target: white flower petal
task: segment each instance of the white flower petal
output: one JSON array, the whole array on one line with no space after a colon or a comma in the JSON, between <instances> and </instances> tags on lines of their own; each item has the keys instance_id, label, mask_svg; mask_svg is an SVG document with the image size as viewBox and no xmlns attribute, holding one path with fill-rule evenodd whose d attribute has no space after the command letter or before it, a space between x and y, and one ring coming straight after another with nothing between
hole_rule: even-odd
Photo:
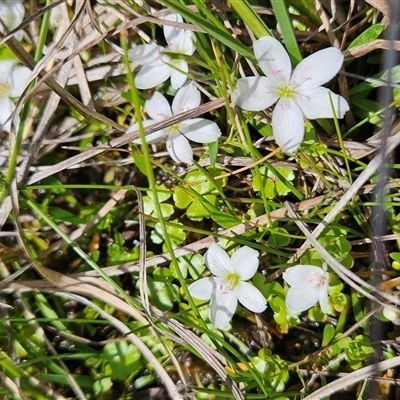
<instances>
[{"instance_id":1,"label":"white flower petal","mask_svg":"<svg viewBox=\"0 0 400 400\"><path fill-rule=\"evenodd\" d=\"M169 67L171 68L171 86L176 90L180 88L186 83L187 79L188 65L186 61L184 60L173 60L173 67Z\"/></svg>"},{"instance_id":2,"label":"white flower petal","mask_svg":"<svg viewBox=\"0 0 400 400\"><path fill-rule=\"evenodd\" d=\"M192 82L189 82L179 89L174 98L172 104L172 110L173 116L183 112L196 108L200 105L201 100L201 96L200 91L196 88Z\"/></svg>"},{"instance_id":3,"label":"white flower petal","mask_svg":"<svg viewBox=\"0 0 400 400\"><path fill-rule=\"evenodd\" d=\"M297 104L292 100L283 98L279 100L273 112L272 120L272 124L274 137L277 143L282 149L285 152L293 152L297 150L303 140L304 134L304 124L303 115Z\"/></svg>"},{"instance_id":4,"label":"white flower petal","mask_svg":"<svg viewBox=\"0 0 400 400\"><path fill-rule=\"evenodd\" d=\"M172 49L170 45L170 43L173 47L176 38L182 30L178 28L166 25L163 26L163 31L165 39L169 48ZM174 14L169 14L164 16L163 19L173 22L177 22L182 23L183 21L182 16L176 13L172 13Z\"/></svg>"},{"instance_id":5,"label":"white flower petal","mask_svg":"<svg viewBox=\"0 0 400 400\"><path fill-rule=\"evenodd\" d=\"M8 97L3 97L5 98L0 99L0 130L5 131L9 133L11 129L11 119L10 117L16 108L14 104ZM19 122L17 122L17 125L19 125Z\"/></svg>"},{"instance_id":6,"label":"white flower petal","mask_svg":"<svg viewBox=\"0 0 400 400\"><path fill-rule=\"evenodd\" d=\"M193 31L183 30L177 40L179 52L183 54L190 55L192 55L195 51L195 39Z\"/></svg>"},{"instance_id":7,"label":"white flower petal","mask_svg":"<svg viewBox=\"0 0 400 400\"><path fill-rule=\"evenodd\" d=\"M163 64L158 66L146 66L142 67L135 77L135 84L138 89L149 89L155 87L164 82L170 77L172 70L168 65Z\"/></svg>"},{"instance_id":8,"label":"white flower petal","mask_svg":"<svg viewBox=\"0 0 400 400\"><path fill-rule=\"evenodd\" d=\"M156 121L162 121L171 117L172 115L171 108L166 98L159 92L154 92L153 96L145 102L145 109L150 118Z\"/></svg>"},{"instance_id":9,"label":"white flower petal","mask_svg":"<svg viewBox=\"0 0 400 400\"><path fill-rule=\"evenodd\" d=\"M162 52L164 49L163 47L153 44L146 44L142 45L139 45L133 49L129 50L128 55L131 61L146 66L159 66L163 64L162 58Z\"/></svg>"},{"instance_id":10,"label":"white flower petal","mask_svg":"<svg viewBox=\"0 0 400 400\"><path fill-rule=\"evenodd\" d=\"M223 329L229 323L233 316L236 310L237 306L237 299L232 291L224 292L218 291L216 297L211 299L209 316L210 320L214 326L218 329Z\"/></svg>"},{"instance_id":11,"label":"white flower petal","mask_svg":"<svg viewBox=\"0 0 400 400\"><path fill-rule=\"evenodd\" d=\"M179 129L182 134L188 139L193 141L197 143L210 143L215 141L221 136L221 132L218 126L215 122L211 121L201 118L193 118L193 119L182 121Z\"/></svg>"},{"instance_id":12,"label":"white flower petal","mask_svg":"<svg viewBox=\"0 0 400 400\"><path fill-rule=\"evenodd\" d=\"M332 92L328 89L324 87L319 87L307 90L305 95L300 94L296 97L295 101L298 105L306 118L310 119L325 118L334 118L334 110L337 118L343 118L345 113L349 110L349 106L347 102L343 97ZM334 107L332 110L331 99Z\"/></svg>"},{"instance_id":13,"label":"white flower petal","mask_svg":"<svg viewBox=\"0 0 400 400\"><path fill-rule=\"evenodd\" d=\"M277 143L282 149L282 151L290 153L296 151L299 147L304 137L304 124L303 115L299 107L292 99L282 98L278 102L273 112L272 119L273 134Z\"/></svg>"},{"instance_id":14,"label":"white flower petal","mask_svg":"<svg viewBox=\"0 0 400 400\"><path fill-rule=\"evenodd\" d=\"M166 143L167 150L172 158L175 162L180 163L192 164L193 160L193 151L187 139L182 134L172 136L170 133Z\"/></svg>"},{"instance_id":15,"label":"white flower petal","mask_svg":"<svg viewBox=\"0 0 400 400\"><path fill-rule=\"evenodd\" d=\"M259 257L259 252L247 246L243 246L234 253L231 258L231 263L235 272L239 274L241 280L245 281L253 277L256 272L258 268L259 262L258 255Z\"/></svg>"},{"instance_id":16,"label":"white flower petal","mask_svg":"<svg viewBox=\"0 0 400 400\"><path fill-rule=\"evenodd\" d=\"M194 282L188 287L188 291L189 291L192 297L201 300L207 300L215 297L217 292L217 288L220 283L221 279L212 277L203 278L198 280L199 281Z\"/></svg>"},{"instance_id":17,"label":"white flower petal","mask_svg":"<svg viewBox=\"0 0 400 400\"><path fill-rule=\"evenodd\" d=\"M267 36L253 42L254 53L260 67L266 76L272 79L280 85L284 85L289 82L291 71L291 62L288 53L278 40L269 36Z\"/></svg>"},{"instance_id":18,"label":"white flower petal","mask_svg":"<svg viewBox=\"0 0 400 400\"><path fill-rule=\"evenodd\" d=\"M158 143L164 140L168 134L168 130L164 129L161 130L157 131L150 134L146 135L146 141L149 145L150 144ZM126 133L131 133L136 131L140 128L139 127L138 123L136 123L132 125L127 129ZM144 128L153 125L156 121L149 119L150 120L145 120L142 122ZM140 138L132 141L133 143L137 144L141 144L141 140Z\"/></svg>"},{"instance_id":19,"label":"white flower petal","mask_svg":"<svg viewBox=\"0 0 400 400\"><path fill-rule=\"evenodd\" d=\"M340 50L333 47L331 47L319 51L309 56L300 62L293 72L290 83L295 85L300 90L318 87L332 79L339 71L343 63L344 58Z\"/></svg>"},{"instance_id":20,"label":"white flower petal","mask_svg":"<svg viewBox=\"0 0 400 400\"><path fill-rule=\"evenodd\" d=\"M278 100L276 84L270 79L266 77L249 77L245 78L240 78L232 95L232 99L237 105L245 110L252 111L258 111L266 109L272 105Z\"/></svg>"},{"instance_id":21,"label":"white flower petal","mask_svg":"<svg viewBox=\"0 0 400 400\"><path fill-rule=\"evenodd\" d=\"M288 268L283 273L282 277L289 285L293 287L305 289L314 286L318 286L319 282L323 279L325 279L325 274L322 268L316 266L310 265L296 265L296 266Z\"/></svg>"},{"instance_id":22,"label":"white flower petal","mask_svg":"<svg viewBox=\"0 0 400 400\"><path fill-rule=\"evenodd\" d=\"M316 287L310 287L306 289L302 288L291 287L288 291L286 297L286 306L290 314L297 314L306 310L312 307L318 302L319 298L319 288L315 286Z\"/></svg>"},{"instance_id":23,"label":"white flower petal","mask_svg":"<svg viewBox=\"0 0 400 400\"><path fill-rule=\"evenodd\" d=\"M260 313L264 311L267 306L265 297L262 294L257 288L246 282L240 282L237 288L235 288L234 292L237 297L239 302L246 308L251 311L256 313Z\"/></svg>"},{"instance_id":24,"label":"white flower petal","mask_svg":"<svg viewBox=\"0 0 400 400\"><path fill-rule=\"evenodd\" d=\"M31 75L31 70L25 67L19 67L15 69L14 69L8 79L8 83L10 84L11 90L9 96L12 97L20 97L27 84Z\"/></svg>"},{"instance_id":25,"label":"white flower petal","mask_svg":"<svg viewBox=\"0 0 400 400\"><path fill-rule=\"evenodd\" d=\"M150 89L155 87L166 81L171 75L172 70L168 65L164 64L157 66L145 66L141 68L135 77L135 84L138 89Z\"/></svg>"},{"instance_id":26,"label":"white flower petal","mask_svg":"<svg viewBox=\"0 0 400 400\"><path fill-rule=\"evenodd\" d=\"M52 9L50 13L50 26L54 28L56 28L60 25L61 25L64 19L64 11L67 12L66 6L65 3L57 6L53 8Z\"/></svg>"},{"instance_id":27,"label":"white flower petal","mask_svg":"<svg viewBox=\"0 0 400 400\"><path fill-rule=\"evenodd\" d=\"M330 308L329 306L328 293L329 283L327 279L324 284L320 287L319 292L319 302L322 312L326 313L325 314L329 312Z\"/></svg>"},{"instance_id":28,"label":"white flower petal","mask_svg":"<svg viewBox=\"0 0 400 400\"><path fill-rule=\"evenodd\" d=\"M146 135L146 143L151 144L155 144L161 142L165 140L169 133L168 130L164 129L162 129L160 130ZM133 141L134 143L139 144L141 143L141 140L139 139ZM144 125L145 128L148 125ZM152 122L150 125L151 125L154 123Z\"/></svg>"},{"instance_id":29,"label":"white flower petal","mask_svg":"<svg viewBox=\"0 0 400 400\"><path fill-rule=\"evenodd\" d=\"M5 2L0 0L0 13L3 24L5 25L8 31L10 31L17 27L22 22L25 12L25 10L21 0L8 0ZM23 32L19 31L14 35L17 40L22 40ZM2 25L0 27L0 31L4 33Z\"/></svg>"},{"instance_id":30,"label":"white flower petal","mask_svg":"<svg viewBox=\"0 0 400 400\"><path fill-rule=\"evenodd\" d=\"M15 66L16 62L16 60L3 60L5 61L0 61L0 80L7 81L13 70Z\"/></svg>"},{"instance_id":31,"label":"white flower petal","mask_svg":"<svg viewBox=\"0 0 400 400\"><path fill-rule=\"evenodd\" d=\"M205 262L208 268L212 274L218 277L223 278L230 272L235 272L231 266L231 260L228 254L219 246L215 243L213 243L206 252L204 256Z\"/></svg>"}]
</instances>

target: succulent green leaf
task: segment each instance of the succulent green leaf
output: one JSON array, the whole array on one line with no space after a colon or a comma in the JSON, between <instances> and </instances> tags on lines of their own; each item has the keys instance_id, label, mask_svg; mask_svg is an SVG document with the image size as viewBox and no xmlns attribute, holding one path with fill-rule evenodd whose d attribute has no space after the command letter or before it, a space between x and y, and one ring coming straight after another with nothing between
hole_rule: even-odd
<instances>
[{"instance_id":1,"label":"succulent green leaf","mask_svg":"<svg viewBox=\"0 0 400 400\"><path fill-rule=\"evenodd\" d=\"M125 341L119 342L112 342L106 344L103 350L104 357L108 364L109 368L107 372L112 379L123 379L134 373L138 371L140 364L141 354L138 348L130 344Z\"/></svg>"}]
</instances>

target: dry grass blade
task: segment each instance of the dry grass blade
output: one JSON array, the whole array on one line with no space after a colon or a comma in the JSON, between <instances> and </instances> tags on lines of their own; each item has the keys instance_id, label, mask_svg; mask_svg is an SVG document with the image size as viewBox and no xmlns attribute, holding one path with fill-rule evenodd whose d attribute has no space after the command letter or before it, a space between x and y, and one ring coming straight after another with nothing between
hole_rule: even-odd
<instances>
[{"instance_id":1,"label":"dry grass blade","mask_svg":"<svg viewBox=\"0 0 400 400\"><path fill-rule=\"evenodd\" d=\"M31 265L28 265L22 268L10 275L0 281L0 288L8 284L14 280L25 272L31 268Z\"/></svg>"},{"instance_id":2,"label":"dry grass blade","mask_svg":"<svg viewBox=\"0 0 400 400\"><path fill-rule=\"evenodd\" d=\"M48 76L45 81L46 85L60 97L69 105L87 119L96 119L105 123L119 130L124 131L121 127L113 121L89 108L80 102L66 90L58 84L56 80L50 76ZM26 52L14 37L8 39L7 44L10 48L18 57L21 62L27 67L32 70L36 68L36 63L30 54ZM44 74L39 72L39 77L43 78Z\"/></svg>"},{"instance_id":3,"label":"dry grass blade","mask_svg":"<svg viewBox=\"0 0 400 400\"><path fill-rule=\"evenodd\" d=\"M56 111L60 101L60 97L56 94L52 92L44 110L34 134L31 145L28 152L28 155L25 159L17 176L17 181L19 182L24 181L27 175L29 167L32 165L39 150L45 135L49 128L53 116ZM64 87L68 79L72 66L72 62L67 62L61 69L56 80L61 87ZM76 30L72 30L70 36L68 36L69 41L68 48L68 52L71 53L76 49L78 43ZM79 9L77 11L81 18L76 20L79 22L83 17ZM22 96L19 103L23 103L24 99ZM72 28L74 25L70 24Z\"/></svg>"},{"instance_id":4,"label":"dry grass blade","mask_svg":"<svg viewBox=\"0 0 400 400\"><path fill-rule=\"evenodd\" d=\"M372 376L378 372L382 372L388 369L395 368L400 365L400 355L391 359L379 362L379 363L362 368L351 373L344 377L338 379L325 385L311 394L304 398L304 400L317 400L331 395L339 391L343 390L344 387L348 387L360 381L368 378Z\"/></svg>"},{"instance_id":5,"label":"dry grass blade","mask_svg":"<svg viewBox=\"0 0 400 400\"><path fill-rule=\"evenodd\" d=\"M382 39L377 39L372 42L360 45L343 51L343 54L346 60L353 58L358 58L363 56L375 50L391 50L400 51L400 41L390 41Z\"/></svg>"},{"instance_id":6,"label":"dry grass blade","mask_svg":"<svg viewBox=\"0 0 400 400\"><path fill-rule=\"evenodd\" d=\"M139 338L139 337L132 333L130 329L118 319L105 312L101 307L99 307L84 297L68 293L54 293L56 294L70 298L88 306L100 314L102 318L109 321L118 331L125 335L126 338L139 349L142 354L152 366L164 384L169 394L173 400L185 400L174 383L158 360Z\"/></svg>"},{"instance_id":7,"label":"dry grass blade","mask_svg":"<svg viewBox=\"0 0 400 400\"><path fill-rule=\"evenodd\" d=\"M185 340L185 342L192 346L220 376L226 383L237 400L245 400L242 393L235 382L229 377L224 367L226 364L226 360L221 355L206 344L191 331L185 328L184 326L174 319L167 318L157 310L154 310L155 315L166 325L170 327L174 332Z\"/></svg>"},{"instance_id":8,"label":"dry grass blade","mask_svg":"<svg viewBox=\"0 0 400 400\"><path fill-rule=\"evenodd\" d=\"M17 291L23 292L37 290L47 293L51 293L62 296L74 298L98 311L104 319L110 320L118 330L123 333L139 348L143 355L153 366L164 383L172 398L177 399L182 398L171 379L148 348L143 344L139 338L131 333L130 329L117 319L104 312L101 308L96 306L85 297L93 298L110 305L124 312L143 324L144 326L148 326L148 321L142 314L112 293L114 289L105 282L101 280L91 278L80 281L58 273L43 267L42 266L41 271L49 281L25 281L9 284L3 291L7 293L13 293ZM55 285L51 282L57 282ZM105 287L108 291L104 290Z\"/></svg>"},{"instance_id":9,"label":"dry grass blade","mask_svg":"<svg viewBox=\"0 0 400 400\"><path fill-rule=\"evenodd\" d=\"M345 194L341 198L331 211L326 215L324 219L313 231L313 237L317 238L323 231L353 198L365 183L378 169L381 165L382 159L382 154L379 154L374 157L363 171L357 178ZM389 156L400 143L400 124L399 122L392 128L392 135L388 140L388 144L385 150L385 157ZM304 253L308 246L307 240L297 251L295 255L290 259L289 263L295 261L301 257Z\"/></svg>"},{"instance_id":10,"label":"dry grass blade","mask_svg":"<svg viewBox=\"0 0 400 400\"><path fill-rule=\"evenodd\" d=\"M98 149L94 148L94 149L87 150L55 165L43 171L37 173L27 179L23 184L29 185L62 171L102 153L127 144L139 137L138 131L136 131L115 139L110 142L108 147L102 146ZM187 119L193 118L221 107L224 105L224 99L220 99L214 100L202 105L195 109L184 112L150 126L145 129L147 135ZM10 199L7 197L1 206L0 211L0 229L4 224L12 208Z\"/></svg>"},{"instance_id":11,"label":"dry grass blade","mask_svg":"<svg viewBox=\"0 0 400 400\"><path fill-rule=\"evenodd\" d=\"M285 206L268 214L265 214L225 230L218 232L215 237L211 236L194 242L190 244L175 250L175 257L180 257L189 254L197 252L209 247L213 243L222 238L234 237L242 234L250 230L264 226L275 220L279 220L288 216ZM334 200L340 198L345 193L342 190L331 193L329 199L325 196L320 196L297 203L295 205L296 210L301 211L311 210L316 207L329 204ZM136 262L115 266L105 267L104 270L109 276L115 276L134 271L139 271L139 264ZM165 263L171 260L170 254L167 252L151 257L146 260L146 267L149 267ZM371 193L377 185L372 184L360 189L359 193ZM92 270L81 274L72 275L76 277L85 276L98 276L97 272ZM269 281L273 280L282 273L282 269L268 276ZM397 187L398 183L394 182L386 186L387 189Z\"/></svg>"},{"instance_id":12,"label":"dry grass blade","mask_svg":"<svg viewBox=\"0 0 400 400\"><path fill-rule=\"evenodd\" d=\"M308 242L316 249L322 258L335 272L340 278L356 290L371 300L383 306L387 305L361 287L364 286L369 290L376 293L388 301L394 303L392 304L400 305L400 299L396 297L378 289L364 281L351 271L338 262L334 257L329 254L310 232L307 227L288 202L284 202L288 212L289 216L293 218L296 224L306 237Z\"/></svg>"},{"instance_id":13,"label":"dry grass blade","mask_svg":"<svg viewBox=\"0 0 400 400\"><path fill-rule=\"evenodd\" d=\"M0 370L0 380L3 387L8 389L15 396L20 399L25 400L29 400L23 393L22 391L17 384L4 373Z\"/></svg>"}]
</instances>

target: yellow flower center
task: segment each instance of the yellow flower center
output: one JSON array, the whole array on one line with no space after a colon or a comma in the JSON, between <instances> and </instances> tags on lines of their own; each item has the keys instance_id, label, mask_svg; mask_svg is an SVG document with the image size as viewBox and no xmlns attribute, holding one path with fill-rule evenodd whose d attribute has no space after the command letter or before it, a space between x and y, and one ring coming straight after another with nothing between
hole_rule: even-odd
<instances>
[{"instance_id":1,"label":"yellow flower center","mask_svg":"<svg viewBox=\"0 0 400 400\"><path fill-rule=\"evenodd\" d=\"M7 97L11 89L9 84L5 81L0 81L0 98L4 98Z\"/></svg>"},{"instance_id":2,"label":"yellow flower center","mask_svg":"<svg viewBox=\"0 0 400 400\"><path fill-rule=\"evenodd\" d=\"M278 92L278 96L281 98L293 98L295 94L295 92L294 88L288 85L287 86L283 86L279 88Z\"/></svg>"},{"instance_id":3,"label":"yellow flower center","mask_svg":"<svg viewBox=\"0 0 400 400\"><path fill-rule=\"evenodd\" d=\"M229 273L226 277L226 281L227 285L230 289L231 290L235 288L239 284L241 280L239 275L240 274L232 272L234 273Z\"/></svg>"},{"instance_id":4,"label":"yellow flower center","mask_svg":"<svg viewBox=\"0 0 400 400\"><path fill-rule=\"evenodd\" d=\"M168 129L169 134L173 137L175 137L181 134L179 128L180 130L180 124L178 123L171 125Z\"/></svg>"}]
</instances>

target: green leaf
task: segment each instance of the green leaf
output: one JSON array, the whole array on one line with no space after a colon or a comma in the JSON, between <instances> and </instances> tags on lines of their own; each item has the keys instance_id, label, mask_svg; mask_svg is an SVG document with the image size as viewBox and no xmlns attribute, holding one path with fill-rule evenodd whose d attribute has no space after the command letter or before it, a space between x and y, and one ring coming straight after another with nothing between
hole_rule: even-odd
<instances>
[{"instance_id":1,"label":"green leaf","mask_svg":"<svg viewBox=\"0 0 400 400\"><path fill-rule=\"evenodd\" d=\"M212 192L213 188L213 184L207 180L203 173L200 171L194 171L187 174L185 181L189 184L190 184L191 189L195 190L196 192L200 194L204 194Z\"/></svg>"},{"instance_id":2,"label":"green leaf","mask_svg":"<svg viewBox=\"0 0 400 400\"><path fill-rule=\"evenodd\" d=\"M377 39L385 29L385 25L381 23L377 23L369 27L365 30L349 44L348 49L371 42Z\"/></svg>"},{"instance_id":3,"label":"green leaf","mask_svg":"<svg viewBox=\"0 0 400 400\"><path fill-rule=\"evenodd\" d=\"M201 221L205 217L209 217L213 212L209 211L205 203L207 202L216 208L218 202L216 196L212 195L206 195L201 198L195 198L192 203L187 210L187 216L192 220L197 221Z\"/></svg>"},{"instance_id":4,"label":"green leaf","mask_svg":"<svg viewBox=\"0 0 400 400\"><path fill-rule=\"evenodd\" d=\"M177 259L178 268L180 269L183 278L186 279L189 272L191 277L195 280L199 279L202 275L206 267L205 267L203 255L197 254L189 255L184 256Z\"/></svg>"},{"instance_id":5,"label":"green leaf","mask_svg":"<svg viewBox=\"0 0 400 400\"><path fill-rule=\"evenodd\" d=\"M211 218L218 224L225 229L228 229L240 223L240 219L235 216L229 214L221 211L217 211L212 213Z\"/></svg>"},{"instance_id":6,"label":"green leaf","mask_svg":"<svg viewBox=\"0 0 400 400\"><path fill-rule=\"evenodd\" d=\"M177 295L178 289L175 285L167 284L167 278L162 281L158 281L152 278L153 277L148 277L147 281L148 289L148 293L151 303L156 307L163 311L168 311L172 309L175 301L177 300Z\"/></svg>"},{"instance_id":7,"label":"green leaf","mask_svg":"<svg viewBox=\"0 0 400 400\"><path fill-rule=\"evenodd\" d=\"M395 261L400 262L400 253L398 252L393 252L388 255Z\"/></svg>"},{"instance_id":8,"label":"green leaf","mask_svg":"<svg viewBox=\"0 0 400 400\"><path fill-rule=\"evenodd\" d=\"M133 153L133 157L134 161L135 164L142 173L146 176L147 176L147 170L146 163L145 159L143 155L139 153Z\"/></svg>"},{"instance_id":9,"label":"green leaf","mask_svg":"<svg viewBox=\"0 0 400 400\"><path fill-rule=\"evenodd\" d=\"M148 191L146 196L143 197L143 201L144 211L145 214L150 215L157 218L159 217L156 209L154 196L152 192ZM161 203L169 199L172 195L170 191L163 185L157 187L157 194L158 202ZM170 204L160 204L161 214L164 219L168 220L174 212L174 207Z\"/></svg>"},{"instance_id":10,"label":"green leaf","mask_svg":"<svg viewBox=\"0 0 400 400\"><path fill-rule=\"evenodd\" d=\"M94 394L97 396L108 392L109 391L110 391L113 385L111 378L107 377L105 378L103 378L94 382L93 387Z\"/></svg>"},{"instance_id":11,"label":"green leaf","mask_svg":"<svg viewBox=\"0 0 400 400\"><path fill-rule=\"evenodd\" d=\"M111 376L112 379L123 379L138 371L141 364L140 360L141 358L141 354L137 347L127 343L126 341L122 341L118 342L112 342L106 344L103 350L104 358L108 362L107 375Z\"/></svg>"},{"instance_id":12,"label":"green leaf","mask_svg":"<svg viewBox=\"0 0 400 400\"><path fill-rule=\"evenodd\" d=\"M253 179L253 189L256 191L261 191L263 187L265 196L269 199L274 199L278 195L284 196L292 192L293 185L289 182L294 180L295 176L293 170L286 168L277 168L273 171L269 169L265 165L259 168L261 174L256 174Z\"/></svg>"},{"instance_id":13,"label":"green leaf","mask_svg":"<svg viewBox=\"0 0 400 400\"><path fill-rule=\"evenodd\" d=\"M359 97L352 98L353 110L356 115L362 119L368 118L369 122L378 126L382 126L382 119L380 115L376 115L377 112L382 110L382 106L378 103L374 101L368 99L364 99Z\"/></svg>"},{"instance_id":14,"label":"green leaf","mask_svg":"<svg viewBox=\"0 0 400 400\"><path fill-rule=\"evenodd\" d=\"M321 26L322 22L319 15L317 10L316 9L314 0L286 0L288 5L290 5L299 12L299 15L308 20L314 25L317 26Z\"/></svg>"},{"instance_id":15,"label":"green leaf","mask_svg":"<svg viewBox=\"0 0 400 400\"><path fill-rule=\"evenodd\" d=\"M332 325L328 324L327 324L324 329L323 334L322 347L328 346L334 338L335 334L335 329Z\"/></svg>"},{"instance_id":16,"label":"green leaf","mask_svg":"<svg viewBox=\"0 0 400 400\"><path fill-rule=\"evenodd\" d=\"M68 211L67 210L56 207L49 207L48 210L49 215L57 222L58 221L67 222L75 224L81 224L85 223L85 220Z\"/></svg>"},{"instance_id":17,"label":"green leaf","mask_svg":"<svg viewBox=\"0 0 400 400\"><path fill-rule=\"evenodd\" d=\"M375 353L375 351L371 345L369 339L364 335L357 335L349 344L345 349L345 359L353 369L359 369L368 358L372 357Z\"/></svg>"},{"instance_id":18,"label":"green leaf","mask_svg":"<svg viewBox=\"0 0 400 400\"><path fill-rule=\"evenodd\" d=\"M193 200L186 189L182 187L178 186L179 187L176 187L174 192L173 197L176 207L180 208L181 209L185 209L190 205Z\"/></svg>"},{"instance_id":19,"label":"green leaf","mask_svg":"<svg viewBox=\"0 0 400 400\"><path fill-rule=\"evenodd\" d=\"M277 227L279 228L275 228L271 229L271 234L268 240L268 243L279 248L287 246L290 243L290 239L289 234L286 229Z\"/></svg>"},{"instance_id":20,"label":"green leaf","mask_svg":"<svg viewBox=\"0 0 400 400\"><path fill-rule=\"evenodd\" d=\"M214 166L216 162L218 154L219 144L218 140L214 142L208 144L209 152L210 162L211 166Z\"/></svg>"},{"instance_id":21,"label":"green leaf","mask_svg":"<svg viewBox=\"0 0 400 400\"><path fill-rule=\"evenodd\" d=\"M206 178L201 170L189 172L184 180L190 186L187 188L177 187L174 193L173 197L176 207L182 209L187 209L187 215L190 220L199 221L205 217L207 218L218 212L218 198L213 194L217 192L216 186L220 188L226 183L223 179L212 182L209 181L210 177ZM212 176L216 176L220 174L221 170L218 168L211 168L206 171Z\"/></svg>"},{"instance_id":22,"label":"green leaf","mask_svg":"<svg viewBox=\"0 0 400 400\"><path fill-rule=\"evenodd\" d=\"M372 76L372 79L376 81L372 82L363 82L357 85L349 90L350 98L351 96L353 102L355 95L364 92L370 91L374 88L385 86L387 85L387 81L389 77L389 71L384 71L376 74ZM392 83L400 83L400 65L397 65L390 70L390 77ZM367 94L363 93L364 97Z\"/></svg>"},{"instance_id":23,"label":"green leaf","mask_svg":"<svg viewBox=\"0 0 400 400\"><path fill-rule=\"evenodd\" d=\"M183 243L186 237L186 234L183 229L184 225L177 221L172 221L175 225L167 225L166 230L171 242L175 245ZM163 243L165 239L163 233L161 224L157 223L154 228L150 235L151 239L154 243L159 244Z\"/></svg>"}]
</instances>

